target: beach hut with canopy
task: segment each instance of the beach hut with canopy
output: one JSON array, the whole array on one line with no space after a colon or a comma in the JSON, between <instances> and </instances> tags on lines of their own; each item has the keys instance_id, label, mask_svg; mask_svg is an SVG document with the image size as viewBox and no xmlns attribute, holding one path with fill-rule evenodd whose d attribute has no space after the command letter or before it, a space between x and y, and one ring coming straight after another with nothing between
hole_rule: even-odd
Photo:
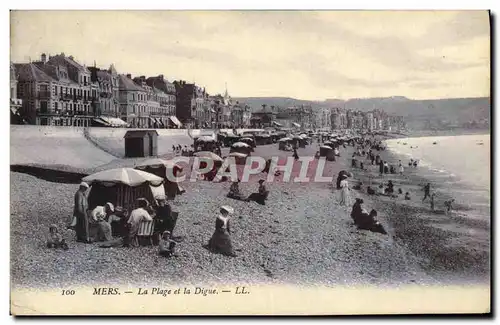
<instances>
[{"instance_id":1,"label":"beach hut with canopy","mask_svg":"<svg viewBox=\"0 0 500 325\"><path fill-rule=\"evenodd\" d=\"M278 140L279 150L286 150L287 146L293 142L293 139L288 137L285 137Z\"/></svg>"},{"instance_id":2,"label":"beach hut with canopy","mask_svg":"<svg viewBox=\"0 0 500 325\"><path fill-rule=\"evenodd\" d=\"M244 137L240 138L241 139L237 142L242 142L248 144L251 148L255 148L256 146L256 142L255 137L254 135L250 135L246 134Z\"/></svg>"},{"instance_id":3,"label":"beach hut with canopy","mask_svg":"<svg viewBox=\"0 0 500 325\"><path fill-rule=\"evenodd\" d=\"M209 136L202 136L195 138L194 143L195 151L208 151L212 150L215 146L217 142L215 137Z\"/></svg>"},{"instance_id":4,"label":"beach hut with canopy","mask_svg":"<svg viewBox=\"0 0 500 325\"><path fill-rule=\"evenodd\" d=\"M251 151L253 151L253 149L251 146L244 142L236 142L231 146L230 153L235 152L243 153L249 155L250 155Z\"/></svg>"},{"instance_id":5,"label":"beach hut with canopy","mask_svg":"<svg viewBox=\"0 0 500 325\"><path fill-rule=\"evenodd\" d=\"M212 170L204 174L203 175L205 179L209 180L213 180L213 179L222 165L224 160L221 157L214 153L209 151L202 151L200 152L196 152L194 155L199 158L199 169L201 169L206 168L206 167L208 163L213 162L213 166Z\"/></svg>"},{"instance_id":6,"label":"beach hut with canopy","mask_svg":"<svg viewBox=\"0 0 500 325\"><path fill-rule=\"evenodd\" d=\"M172 176L177 177L181 176L183 171L183 167L179 164L171 160L167 160L159 158L151 158L140 163L135 166L135 170L136 169L150 173L155 175L164 179L164 183L165 193L168 198L174 200L175 196L184 192L184 191L180 185L172 179Z\"/></svg>"},{"instance_id":7,"label":"beach hut with canopy","mask_svg":"<svg viewBox=\"0 0 500 325\"><path fill-rule=\"evenodd\" d=\"M163 184L163 178L143 171L131 168L117 168L99 172L86 176L81 180L90 185L90 190L88 198L90 210L98 206L102 206L109 202L117 206L122 206L130 211L134 208L138 198L146 198L151 204L156 196L161 195L165 195Z\"/></svg>"}]
</instances>

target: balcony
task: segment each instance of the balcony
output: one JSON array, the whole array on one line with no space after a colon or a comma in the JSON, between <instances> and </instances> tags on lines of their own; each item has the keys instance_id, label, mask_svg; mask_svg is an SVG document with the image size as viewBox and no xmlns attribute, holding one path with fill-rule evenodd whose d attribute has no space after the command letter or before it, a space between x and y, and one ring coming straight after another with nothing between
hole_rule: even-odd
<instances>
[{"instance_id":1,"label":"balcony","mask_svg":"<svg viewBox=\"0 0 500 325\"><path fill-rule=\"evenodd\" d=\"M10 104L14 106L22 106L22 100L17 98L13 99L11 98L10 100Z\"/></svg>"},{"instance_id":2,"label":"balcony","mask_svg":"<svg viewBox=\"0 0 500 325\"><path fill-rule=\"evenodd\" d=\"M51 93L46 91L40 91L38 94L38 99L50 99L51 97Z\"/></svg>"},{"instance_id":3,"label":"balcony","mask_svg":"<svg viewBox=\"0 0 500 325\"><path fill-rule=\"evenodd\" d=\"M60 95L60 99L64 101L71 101L73 99L73 95L71 94L65 93Z\"/></svg>"}]
</instances>

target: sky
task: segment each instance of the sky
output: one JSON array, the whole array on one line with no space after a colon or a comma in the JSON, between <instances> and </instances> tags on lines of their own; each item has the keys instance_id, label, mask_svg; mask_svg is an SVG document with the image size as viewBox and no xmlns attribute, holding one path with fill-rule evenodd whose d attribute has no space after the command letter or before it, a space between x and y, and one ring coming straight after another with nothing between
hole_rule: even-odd
<instances>
[{"instance_id":1,"label":"sky","mask_svg":"<svg viewBox=\"0 0 500 325\"><path fill-rule=\"evenodd\" d=\"M210 94L223 93L226 85L232 97L289 97L313 100L400 96L416 99L429 99L490 96L490 32L488 12L484 11L148 11L11 11L11 61L16 63L39 59L41 53L73 55L77 61L83 64L107 68L112 62L119 73L152 76L162 74L169 80L184 80L204 86Z\"/></svg>"}]
</instances>

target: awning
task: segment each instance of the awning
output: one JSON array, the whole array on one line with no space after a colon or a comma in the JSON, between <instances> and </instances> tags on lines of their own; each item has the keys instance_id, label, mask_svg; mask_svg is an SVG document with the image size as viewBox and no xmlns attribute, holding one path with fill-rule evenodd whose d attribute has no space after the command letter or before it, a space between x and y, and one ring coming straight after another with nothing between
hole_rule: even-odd
<instances>
[{"instance_id":1,"label":"awning","mask_svg":"<svg viewBox=\"0 0 500 325\"><path fill-rule=\"evenodd\" d=\"M282 127L282 124L279 123L275 121L272 121L272 125L279 126L277 127Z\"/></svg>"},{"instance_id":2,"label":"awning","mask_svg":"<svg viewBox=\"0 0 500 325\"><path fill-rule=\"evenodd\" d=\"M98 123L100 124L108 127L112 125L103 119L101 118L94 118L93 120Z\"/></svg>"},{"instance_id":3,"label":"awning","mask_svg":"<svg viewBox=\"0 0 500 325\"><path fill-rule=\"evenodd\" d=\"M112 126L127 126L128 124L124 121L119 118L112 117L100 116L99 118L105 122Z\"/></svg>"},{"instance_id":4,"label":"awning","mask_svg":"<svg viewBox=\"0 0 500 325\"><path fill-rule=\"evenodd\" d=\"M301 126L300 124L293 122L292 121L292 125L298 128L302 127Z\"/></svg>"},{"instance_id":5,"label":"awning","mask_svg":"<svg viewBox=\"0 0 500 325\"><path fill-rule=\"evenodd\" d=\"M178 120L176 116L171 116L169 117L172 122L176 125L180 127L181 125L182 127L182 123Z\"/></svg>"}]
</instances>

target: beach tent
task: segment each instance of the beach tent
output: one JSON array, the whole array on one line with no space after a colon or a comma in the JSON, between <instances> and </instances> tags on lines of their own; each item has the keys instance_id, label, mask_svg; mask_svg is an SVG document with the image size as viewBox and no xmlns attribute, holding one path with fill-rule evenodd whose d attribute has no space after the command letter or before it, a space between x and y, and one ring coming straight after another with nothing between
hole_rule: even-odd
<instances>
[{"instance_id":1,"label":"beach tent","mask_svg":"<svg viewBox=\"0 0 500 325\"><path fill-rule=\"evenodd\" d=\"M230 153L236 152L243 153L249 155L252 150L253 152L253 148L249 145L247 143L241 142L236 142L231 146Z\"/></svg>"},{"instance_id":2,"label":"beach tent","mask_svg":"<svg viewBox=\"0 0 500 325\"><path fill-rule=\"evenodd\" d=\"M109 201L116 206L121 206L129 210L134 209L137 199L142 197L147 199L151 203L156 195L165 195L163 184L163 178L157 176L143 171L130 168L119 168L102 171L85 177L82 180L91 186L88 198L89 202L89 208L92 209L99 205L103 205Z\"/></svg>"},{"instance_id":3,"label":"beach tent","mask_svg":"<svg viewBox=\"0 0 500 325\"><path fill-rule=\"evenodd\" d=\"M138 164L135 168L136 169L150 173L160 177L164 178L164 186L167 197L171 199L175 199L175 196L184 192L184 190L175 181L168 179L169 175L180 176L183 170L183 167L171 160L166 160L159 158L152 158Z\"/></svg>"},{"instance_id":4,"label":"beach tent","mask_svg":"<svg viewBox=\"0 0 500 325\"><path fill-rule=\"evenodd\" d=\"M216 161L222 162L223 160L221 157L214 153L209 151L202 151L194 153L196 154L193 155L200 158L210 159Z\"/></svg>"},{"instance_id":5,"label":"beach tent","mask_svg":"<svg viewBox=\"0 0 500 325\"><path fill-rule=\"evenodd\" d=\"M332 147L325 145L320 147L320 156L325 157L327 156L329 152L333 150Z\"/></svg>"},{"instance_id":6,"label":"beach tent","mask_svg":"<svg viewBox=\"0 0 500 325\"><path fill-rule=\"evenodd\" d=\"M232 152L227 156L233 158L234 158L236 164L240 165L244 165L248 156L247 154L239 152Z\"/></svg>"},{"instance_id":7,"label":"beach tent","mask_svg":"<svg viewBox=\"0 0 500 325\"><path fill-rule=\"evenodd\" d=\"M246 144L254 148L255 146L256 148L256 142L253 136L251 137L246 136L242 138L238 141L241 143L241 142ZM238 143L237 141L235 144Z\"/></svg>"}]
</instances>

